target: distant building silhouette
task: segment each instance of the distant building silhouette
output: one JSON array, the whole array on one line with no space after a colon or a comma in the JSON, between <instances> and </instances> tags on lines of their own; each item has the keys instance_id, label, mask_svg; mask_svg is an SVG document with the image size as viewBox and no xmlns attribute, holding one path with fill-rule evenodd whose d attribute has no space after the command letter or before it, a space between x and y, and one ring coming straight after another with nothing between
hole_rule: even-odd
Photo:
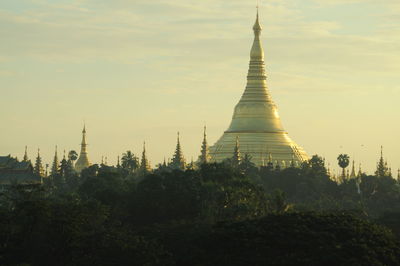
<instances>
[{"instance_id":1,"label":"distant building silhouette","mask_svg":"<svg viewBox=\"0 0 400 266\"><path fill-rule=\"evenodd\" d=\"M91 165L89 160L87 151L86 134L86 128L84 124L82 135L81 149L79 157L75 165L75 169L79 174L83 169L87 168Z\"/></svg>"},{"instance_id":2,"label":"distant building silhouette","mask_svg":"<svg viewBox=\"0 0 400 266\"><path fill-rule=\"evenodd\" d=\"M11 157L11 155L6 156L0 156L0 189L13 184L26 185L37 185L42 183L42 177L34 174L33 167L30 161L24 161L20 162L15 158Z\"/></svg>"}]
</instances>

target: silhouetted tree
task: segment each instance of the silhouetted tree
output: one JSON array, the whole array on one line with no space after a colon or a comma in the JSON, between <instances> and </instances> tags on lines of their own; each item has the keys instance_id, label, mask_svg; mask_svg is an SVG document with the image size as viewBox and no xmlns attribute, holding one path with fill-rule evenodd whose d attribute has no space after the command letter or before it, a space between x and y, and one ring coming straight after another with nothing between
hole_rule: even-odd
<instances>
[{"instance_id":1,"label":"silhouetted tree","mask_svg":"<svg viewBox=\"0 0 400 266\"><path fill-rule=\"evenodd\" d=\"M347 168L350 162L350 157L346 154L340 154L337 159L338 160L338 164L342 169L342 178L343 180L347 177L346 176L345 168Z\"/></svg>"}]
</instances>

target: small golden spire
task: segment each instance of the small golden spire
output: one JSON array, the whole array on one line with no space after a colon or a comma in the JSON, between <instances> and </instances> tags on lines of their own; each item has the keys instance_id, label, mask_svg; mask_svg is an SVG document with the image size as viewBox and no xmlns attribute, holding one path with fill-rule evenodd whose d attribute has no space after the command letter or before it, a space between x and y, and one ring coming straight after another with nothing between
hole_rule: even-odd
<instances>
[{"instance_id":1,"label":"small golden spire","mask_svg":"<svg viewBox=\"0 0 400 266\"><path fill-rule=\"evenodd\" d=\"M262 28L259 21L259 8L257 4L257 6L256 21L253 27L253 29L256 35L259 35L260 31L261 33Z\"/></svg>"}]
</instances>

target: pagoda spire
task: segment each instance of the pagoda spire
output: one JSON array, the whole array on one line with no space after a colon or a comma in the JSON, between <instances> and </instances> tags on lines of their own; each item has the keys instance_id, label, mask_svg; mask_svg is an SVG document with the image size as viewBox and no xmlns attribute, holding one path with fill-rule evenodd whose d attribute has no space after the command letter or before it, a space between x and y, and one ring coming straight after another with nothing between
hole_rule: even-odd
<instances>
[{"instance_id":1,"label":"pagoda spire","mask_svg":"<svg viewBox=\"0 0 400 266\"><path fill-rule=\"evenodd\" d=\"M51 175L54 176L58 175L59 173L59 162L58 157L57 146L55 146L55 152L52 166L51 171Z\"/></svg>"},{"instance_id":2,"label":"pagoda spire","mask_svg":"<svg viewBox=\"0 0 400 266\"><path fill-rule=\"evenodd\" d=\"M140 168L140 172L141 170L142 175L144 175L151 171L151 168L147 158L146 151L145 141L143 144L143 149L141 161Z\"/></svg>"},{"instance_id":3,"label":"pagoda spire","mask_svg":"<svg viewBox=\"0 0 400 266\"><path fill-rule=\"evenodd\" d=\"M177 142L176 149L171 162L170 166L175 169L179 169L184 170L186 165L184 157L182 151L180 141L180 135L178 131L177 136Z\"/></svg>"},{"instance_id":4,"label":"pagoda spire","mask_svg":"<svg viewBox=\"0 0 400 266\"><path fill-rule=\"evenodd\" d=\"M236 141L233 153L233 155L232 159L233 165L237 166L239 165L241 160L240 149L239 136L236 136Z\"/></svg>"},{"instance_id":5,"label":"pagoda spire","mask_svg":"<svg viewBox=\"0 0 400 266\"><path fill-rule=\"evenodd\" d=\"M27 146L25 146L25 150L24 154L23 159L24 162L28 162L29 160L27 153Z\"/></svg>"},{"instance_id":6,"label":"pagoda spire","mask_svg":"<svg viewBox=\"0 0 400 266\"><path fill-rule=\"evenodd\" d=\"M78 173L79 173L84 169L90 166L90 162L88 156L87 149L86 134L86 126L84 122L84 126L82 132L82 136L81 149L79 157L75 165L75 168Z\"/></svg>"},{"instance_id":7,"label":"pagoda spire","mask_svg":"<svg viewBox=\"0 0 400 266\"><path fill-rule=\"evenodd\" d=\"M42 163L42 159L40 155L40 149L38 149L36 160L34 168L34 174L38 175L39 176L44 177L45 173L44 172L43 164Z\"/></svg>"},{"instance_id":8,"label":"pagoda spire","mask_svg":"<svg viewBox=\"0 0 400 266\"><path fill-rule=\"evenodd\" d=\"M267 169L271 171L273 170L274 166L273 162L272 155L273 154L269 153L268 158Z\"/></svg>"},{"instance_id":9,"label":"pagoda spire","mask_svg":"<svg viewBox=\"0 0 400 266\"><path fill-rule=\"evenodd\" d=\"M355 162L353 159L352 164L352 168L350 176L350 178L355 178L356 177L355 168Z\"/></svg>"},{"instance_id":10,"label":"pagoda spire","mask_svg":"<svg viewBox=\"0 0 400 266\"><path fill-rule=\"evenodd\" d=\"M64 177L67 175L68 169L68 162L66 158L66 152L64 148L63 159L61 160L60 167L60 174L63 178Z\"/></svg>"},{"instance_id":11,"label":"pagoda spire","mask_svg":"<svg viewBox=\"0 0 400 266\"><path fill-rule=\"evenodd\" d=\"M262 29L259 20L258 8L257 10L256 20L253 28L254 34L254 38L252 46L250 52L250 60L247 78L247 85L244 93L239 103L252 102L267 102L272 103L272 99L268 90L267 83L266 79L267 79L265 64L264 59L264 52L260 36ZM276 121L280 123L275 125L275 130L280 131L284 131L280 121Z\"/></svg>"},{"instance_id":12,"label":"pagoda spire","mask_svg":"<svg viewBox=\"0 0 400 266\"><path fill-rule=\"evenodd\" d=\"M378 177L382 177L389 176L391 175L390 170L388 167L387 163L384 159L383 154L383 146L381 146L381 155L378 163L377 164L377 168L375 172L375 175Z\"/></svg>"},{"instance_id":13,"label":"pagoda spire","mask_svg":"<svg viewBox=\"0 0 400 266\"><path fill-rule=\"evenodd\" d=\"M208 163L210 161L209 148L207 143L206 126L204 126L203 140L201 150L201 154L199 160L200 165L203 164Z\"/></svg>"},{"instance_id":14,"label":"pagoda spire","mask_svg":"<svg viewBox=\"0 0 400 266\"><path fill-rule=\"evenodd\" d=\"M360 178L362 176L362 172L361 163L359 164L359 168L357 176L358 177Z\"/></svg>"}]
</instances>

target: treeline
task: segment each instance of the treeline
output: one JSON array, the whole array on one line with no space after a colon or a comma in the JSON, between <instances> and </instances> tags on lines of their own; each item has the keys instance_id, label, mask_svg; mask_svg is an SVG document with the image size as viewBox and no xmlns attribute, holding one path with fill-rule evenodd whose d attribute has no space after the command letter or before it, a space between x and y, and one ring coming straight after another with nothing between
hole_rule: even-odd
<instances>
[{"instance_id":1,"label":"treeline","mask_svg":"<svg viewBox=\"0 0 400 266\"><path fill-rule=\"evenodd\" d=\"M223 163L203 164L197 169L177 170L161 167L151 173L135 173L124 167L111 167L104 165L94 165L84 170L79 177L75 172L56 173L41 187L13 186L1 193L0 204L0 265L320 265L335 261L336 265L400 265L398 237L400 230L400 184L389 176L380 177L363 175L357 179L346 180L341 184L331 181L321 157L315 156L310 161L303 163L300 168L290 167L283 170L269 166L257 168L247 159L238 164L227 161Z\"/></svg>"}]
</instances>

